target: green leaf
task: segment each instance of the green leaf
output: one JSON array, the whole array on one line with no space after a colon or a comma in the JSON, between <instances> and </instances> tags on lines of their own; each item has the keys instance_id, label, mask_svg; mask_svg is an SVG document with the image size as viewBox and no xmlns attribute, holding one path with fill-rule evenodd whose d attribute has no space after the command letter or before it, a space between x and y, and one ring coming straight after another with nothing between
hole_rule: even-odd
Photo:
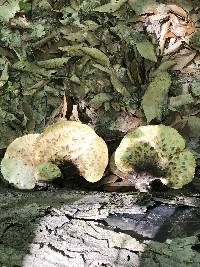
<instances>
[{"instance_id":1,"label":"green leaf","mask_svg":"<svg viewBox=\"0 0 200 267\"><path fill-rule=\"evenodd\" d=\"M20 48L22 45L22 38L20 32L17 30L13 31L10 29L6 27L3 27L1 30L1 40L7 45L5 46L10 46L10 48Z\"/></svg>"},{"instance_id":2,"label":"green leaf","mask_svg":"<svg viewBox=\"0 0 200 267\"><path fill-rule=\"evenodd\" d=\"M107 4L101 6L94 9L94 11L98 12L111 13L115 12L116 11L122 7L127 1L128 0L111 0L111 2Z\"/></svg>"},{"instance_id":3,"label":"green leaf","mask_svg":"<svg viewBox=\"0 0 200 267\"><path fill-rule=\"evenodd\" d=\"M111 73L110 77L112 85L113 85L114 89L122 95L122 96L130 98L128 97L132 97L131 96L130 94L124 85L119 80L115 74Z\"/></svg>"},{"instance_id":4,"label":"green leaf","mask_svg":"<svg viewBox=\"0 0 200 267\"><path fill-rule=\"evenodd\" d=\"M20 84L19 82L14 82L9 81L8 80L7 91L12 92L13 92L18 89L19 89L21 85Z\"/></svg>"},{"instance_id":5,"label":"green leaf","mask_svg":"<svg viewBox=\"0 0 200 267\"><path fill-rule=\"evenodd\" d=\"M69 46L59 47L60 50L65 52L70 56L83 56L84 54L95 60L97 62L103 65L108 66L110 65L110 62L108 57L100 50L95 48L85 47L84 47L80 45L72 45L74 46Z\"/></svg>"},{"instance_id":6,"label":"green leaf","mask_svg":"<svg viewBox=\"0 0 200 267\"><path fill-rule=\"evenodd\" d=\"M194 100L191 94L186 94L184 95L180 95L175 97L171 97L170 100L169 107L176 108L177 108L184 105L190 104L194 102Z\"/></svg>"},{"instance_id":7,"label":"green leaf","mask_svg":"<svg viewBox=\"0 0 200 267\"><path fill-rule=\"evenodd\" d=\"M107 66L111 65L110 64L109 58L100 50L95 48L84 47L81 47L81 51L82 51L87 55L94 59L96 61L103 65Z\"/></svg>"},{"instance_id":8,"label":"green leaf","mask_svg":"<svg viewBox=\"0 0 200 267\"><path fill-rule=\"evenodd\" d=\"M152 9L158 6L158 5L155 0L129 0L128 2L130 6L136 13L137 14L139 15L145 13L149 11L152 11Z\"/></svg>"},{"instance_id":9,"label":"green leaf","mask_svg":"<svg viewBox=\"0 0 200 267\"><path fill-rule=\"evenodd\" d=\"M44 68L49 69L54 68L58 68L63 67L63 65L67 63L70 58L71 57L65 57L61 58L56 58L40 61L37 62L37 65Z\"/></svg>"},{"instance_id":10,"label":"green leaf","mask_svg":"<svg viewBox=\"0 0 200 267\"><path fill-rule=\"evenodd\" d=\"M31 34L32 37L35 38L39 38L45 35L46 34L45 29L45 28L42 24L38 24L36 25L35 25Z\"/></svg>"},{"instance_id":11,"label":"green leaf","mask_svg":"<svg viewBox=\"0 0 200 267\"><path fill-rule=\"evenodd\" d=\"M197 83L193 83L192 86L192 92L194 95L195 96L199 96L200 94L200 82L195 82Z\"/></svg>"},{"instance_id":12,"label":"green leaf","mask_svg":"<svg viewBox=\"0 0 200 267\"><path fill-rule=\"evenodd\" d=\"M30 73L39 78L43 77L42 76L46 77L50 77L52 72L54 72L52 69L51 71L49 70L47 71L46 69L38 66L34 64L29 62L26 60L21 60L23 61L19 61L13 64L12 67L17 70Z\"/></svg>"},{"instance_id":13,"label":"green leaf","mask_svg":"<svg viewBox=\"0 0 200 267\"><path fill-rule=\"evenodd\" d=\"M19 3L20 10L25 11L23 12L27 12L31 11L31 6L32 8L31 3L28 3L27 0L20 0Z\"/></svg>"},{"instance_id":14,"label":"green leaf","mask_svg":"<svg viewBox=\"0 0 200 267\"><path fill-rule=\"evenodd\" d=\"M8 22L9 20L10 19L14 17L17 11L18 12L20 9L19 4L19 0L13 0L11 1L1 1L0 6L0 20L5 21L3 22Z\"/></svg>"},{"instance_id":15,"label":"green leaf","mask_svg":"<svg viewBox=\"0 0 200 267\"><path fill-rule=\"evenodd\" d=\"M177 63L173 60L168 60L163 62L162 62L157 69L153 72L152 76L154 76L158 75L159 72L163 72L166 71L176 64Z\"/></svg>"},{"instance_id":16,"label":"green leaf","mask_svg":"<svg viewBox=\"0 0 200 267\"><path fill-rule=\"evenodd\" d=\"M149 41L148 40L144 40L144 41L136 43L136 47L140 55L144 58L154 62L157 62L157 58L155 53L153 44Z\"/></svg>"},{"instance_id":17,"label":"green leaf","mask_svg":"<svg viewBox=\"0 0 200 267\"><path fill-rule=\"evenodd\" d=\"M97 109L100 108L103 104L104 103L111 100L112 98L112 96L110 94L106 93L100 93L96 95L95 95L90 102L90 105L93 107Z\"/></svg>"},{"instance_id":18,"label":"green leaf","mask_svg":"<svg viewBox=\"0 0 200 267\"><path fill-rule=\"evenodd\" d=\"M163 112L166 106L168 98L168 93L171 83L171 79L170 75L166 72L162 72L157 75L149 85L143 97L142 104L143 109L148 123L155 119L161 120Z\"/></svg>"},{"instance_id":19,"label":"green leaf","mask_svg":"<svg viewBox=\"0 0 200 267\"><path fill-rule=\"evenodd\" d=\"M192 47L199 51L200 51L200 29L197 29L196 31L190 40L190 45L192 45Z\"/></svg>"}]
</instances>

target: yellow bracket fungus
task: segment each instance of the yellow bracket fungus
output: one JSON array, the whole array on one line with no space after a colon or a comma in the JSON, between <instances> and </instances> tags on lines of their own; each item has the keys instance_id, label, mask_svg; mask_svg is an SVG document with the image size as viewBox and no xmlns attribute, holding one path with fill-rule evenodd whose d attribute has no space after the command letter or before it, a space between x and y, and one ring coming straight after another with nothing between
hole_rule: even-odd
<instances>
[{"instance_id":1,"label":"yellow bracket fungus","mask_svg":"<svg viewBox=\"0 0 200 267\"><path fill-rule=\"evenodd\" d=\"M38 138L33 151L33 160L36 166L45 162L49 162L53 163L58 166L65 162L70 162L74 164L79 171L80 175L84 177L87 181L91 182L95 182L101 179L108 163L108 151L107 146L103 139L98 136L92 128L86 125L79 122L63 120L61 120L56 123L48 127Z\"/></svg>"},{"instance_id":2,"label":"yellow bracket fungus","mask_svg":"<svg viewBox=\"0 0 200 267\"><path fill-rule=\"evenodd\" d=\"M15 139L8 147L4 157L1 163L1 172L5 180L20 189L33 189L37 183L43 182L47 183L61 176L61 172L59 168L60 164L64 164L66 161L71 163L76 166L79 171L80 175L90 182L95 182L101 179L108 163L108 151L106 143L95 133L93 129L86 125L78 122L72 121L60 120L60 121L50 126L41 134L31 134Z\"/></svg>"},{"instance_id":3,"label":"yellow bracket fungus","mask_svg":"<svg viewBox=\"0 0 200 267\"><path fill-rule=\"evenodd\" d=\"M11 184L20 189L32 189L35 187L36 177L35 169L34 165L32 161L32 153L34 145L39 134L30 134L23 136L16 139L8 146L4 157L1 162L1 172L5 180L7 180Z\"/></svg>"}]
</instances>

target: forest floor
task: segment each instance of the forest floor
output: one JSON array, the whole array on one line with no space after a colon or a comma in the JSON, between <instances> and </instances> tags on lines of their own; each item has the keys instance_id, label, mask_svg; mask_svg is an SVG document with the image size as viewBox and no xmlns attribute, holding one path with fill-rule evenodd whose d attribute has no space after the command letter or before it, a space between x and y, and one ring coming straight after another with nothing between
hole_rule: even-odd
<instances>
[{"instance_id":1,"label":"forest floor","mask_svg":"<svg viewBox=\"0 0 200 267\"><path fill-rule=\"evenodd\" d=\"M30 133L40 133L49 125L62 117L88 124L107 142L110 156L127 132L142 125L155 124L162 124L173 127L185 138L187 146L195 156L197 165L195 177L189 185L179 190L169 189L155 182L149 192L141 193L118 177L109 181L107 177L95 187L79 180L77 184L70 187L52 188L48 190L20 191L1 183L0 198L0 267L19 266L31 267L36 266L91 266L189 266L200 266L199 241L200 225L199 221L200 193L199 170L200 148L200 11L199 0L177 0L173 1L149 0L118 0L106 1L61 0L57 1L49 0L9 0L0 2L0 158L2 158L7 147L15 138Z\"/></svg>"}]
</instances>

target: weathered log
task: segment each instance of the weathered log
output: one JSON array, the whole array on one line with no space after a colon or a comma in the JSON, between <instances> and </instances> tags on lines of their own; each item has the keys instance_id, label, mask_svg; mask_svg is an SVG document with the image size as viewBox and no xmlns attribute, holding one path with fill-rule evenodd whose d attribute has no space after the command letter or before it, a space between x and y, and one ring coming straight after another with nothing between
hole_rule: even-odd
<instances>
[{"instance_id":1,"label":"weathered log","mask_svg":"<svg viewBox=\"0 0 200 267\"><path fill-rule=\"evenodd\" d=\"M17 266L29 267L82 266L167 266L200 266L200 255L198 251L200 244L197 236L200 229L200 212L199 208L200 204L199 195L189 196L168 195L166 198L157 194L120 193L88 192L71 190L43 191L27 192L1 188L0 195L0 266L4 267ZM165 206L164 202L173 204ZM174 205L177 201L180 205Z\"/></svg>"}]
</instances>

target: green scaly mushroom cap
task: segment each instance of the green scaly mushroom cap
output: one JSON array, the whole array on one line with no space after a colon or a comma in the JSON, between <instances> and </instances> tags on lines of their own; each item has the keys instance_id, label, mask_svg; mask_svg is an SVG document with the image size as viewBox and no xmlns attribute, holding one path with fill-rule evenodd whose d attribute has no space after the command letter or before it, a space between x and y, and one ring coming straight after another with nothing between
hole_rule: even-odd
<instances>
[{"instance_id":1,"label":"green scaly mushroom cap","mask_svg":"<svg viewBox=\"0 0 200 267\"><path fill-rule=\"evenodd\" d=\"M162 183L172 188L182 188L184 185L189 183L193 179L196 165L194 155L187 149L185 149L185 142L181 135L174 129L168 126L160 125L150 125L148 126L142 126L133 131L129 132L122 140L115 153L115 164L120 171L124 173L139 172L143 170L147 171L149 170L157 173Z\"/></svg>"}]
</instances>

